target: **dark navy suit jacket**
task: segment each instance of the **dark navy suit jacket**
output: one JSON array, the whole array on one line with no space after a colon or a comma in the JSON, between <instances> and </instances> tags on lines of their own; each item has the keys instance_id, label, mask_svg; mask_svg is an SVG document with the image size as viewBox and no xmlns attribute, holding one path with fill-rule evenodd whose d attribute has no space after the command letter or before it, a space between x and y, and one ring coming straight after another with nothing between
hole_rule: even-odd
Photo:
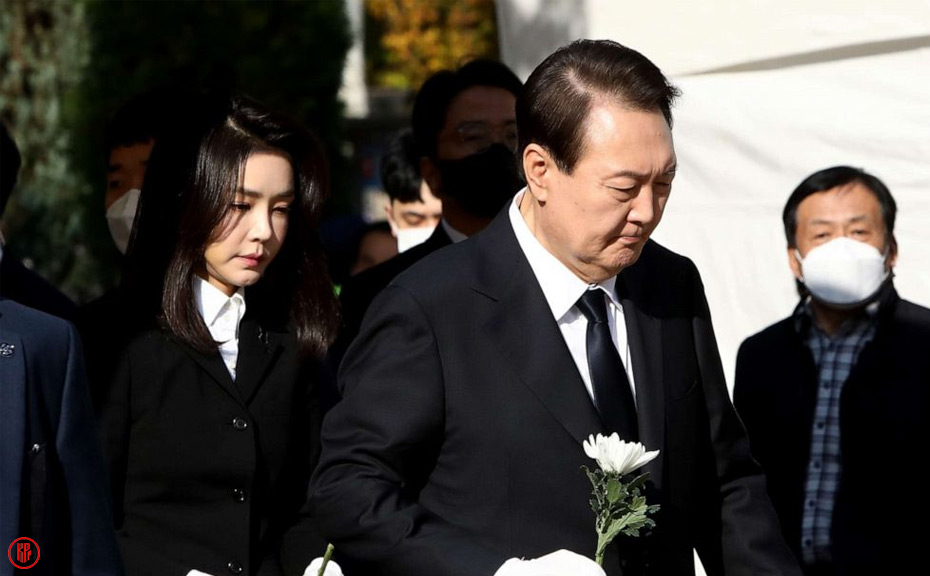
<instances>
[{"instance_id":1,"label":"dark navy suit jacket","mask_svg":"<svg viewBox=\"0 0 930 576\"><path fill-rule=\"evenodd\" d=\"M38 561L28 574L112 576L123 574L114 532L111 525L105 470L97 444L92 409L85 379L80 345L75 329L66 321L6 299L0 299L0 536L3 549L8 548L14 539L23 536L31 537L39 547ZM0 576L12 575L16 570L5 558L0 564Z\"/></svg>"}]
</instances>

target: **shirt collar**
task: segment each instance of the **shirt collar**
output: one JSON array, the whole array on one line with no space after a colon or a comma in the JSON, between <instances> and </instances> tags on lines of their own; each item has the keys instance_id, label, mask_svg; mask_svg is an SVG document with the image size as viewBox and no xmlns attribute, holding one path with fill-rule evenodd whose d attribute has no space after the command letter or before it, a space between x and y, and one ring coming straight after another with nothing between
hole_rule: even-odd
<instances>
[{"instance_id":1,"label":"shirt collar","mask_svg":"<svg viewBox=\"0 0 930 576\"><path fill-rule=\"evenodd\" d=\"M468 238L468 236L452 227L444 217L439 221L442 227L453 243L458 243Z\"/></svg>"},{"instance_id":2,"label":"shirt collar","mask_svg":"<svg viewBox=\"0 0 930 576\"><path fill-rule=\"evenodd\" d=\"M811 306L811 296L807 296L801 300L795 309L792 315L795 331L802 336L807 336L812 328L822 332L816 325L814 321L814 316ZM862 324L872 324L876 322L879 308L879 301L874 301L866 305L862 313L846 320L834 338L841 338L846 336L853 332Z\"/></svg>"},{"instance_id":3,"label":"shirt collar","mask_svg":"<svg viewBox=\"0 0 930 576\"><path fill-rule=\"evenodd\" d=\"M546 249L529 229L519 208L526 191L525 186L514 198L509 207L508 214L518 242L532 269L543 292L554 318L559 321L571 310L578 300L591 285L583 281ZM616 306L621 307L615 291L616 275L596 285L602 289Z\"/></svg>"},{"instance_id":4,"label":"shirt collar","mask_svg":"<svg viewBox=\"0 0 930 576\"><path fill-rule=\"evenodd\" d=\"M220 317L235 310L237 316L237 324L244 314L245 310L244 288L240 287L232 296L228 296L216 287L195 274L194 279L194 295L198 311L208 327L216 323Z\"/></svg>"}]
</instances>

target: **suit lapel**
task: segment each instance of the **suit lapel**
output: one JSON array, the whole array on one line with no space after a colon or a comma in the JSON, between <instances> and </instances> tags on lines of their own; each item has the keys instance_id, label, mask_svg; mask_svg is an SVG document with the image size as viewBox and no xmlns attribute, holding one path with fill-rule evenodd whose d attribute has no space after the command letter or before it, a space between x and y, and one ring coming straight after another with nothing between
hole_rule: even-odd
<instances>
[{"instance_id":1,"label":"suit lapel","mask_svg":"<svg viewBox=\"0 0 930 576\"><path fill-rule=\"evenodd\" d=\"M207 374L235 400L241 404L244 404L244 400L228 371L217 348L209 354L204 354L193 349L185 345L180 346L198 365Z\"/></svg>"},{"instance_id":2,"label":"suit lapel","mask_svg":"<svg viewBox=\"0 0 930 576\"><path fill-rule=\"evenodd\" d=\"M240 325L236 385L245 402L249 403L265 378L270 365L280 352L282 334L277 331L263 330L254 318L244 318Z\"/></svg>"},{"instance_id":3,"label":"suit lapel","mask_svg":"<svg viewBox=\"0 0 930 576\"><path fill-rule=\"evenodd\" d=\"M485 331L501 351L520 379L574 439L580 443L591 434L603 432L603 426L535 277L513 233L505 210L488 228L480 238L481 276L476 283L475 290L496 300L499 312L493 314L485 326Z\"/></svg>"},{"instance_id":4,"label":"suit lapel","mask_svg":"<svg viewBox=\"0 0 930 576\"><path fill-rule=\"evenodd\" d=\"M636 279L635 266L620 273L617 282L617 288L623 310L633 366L634 383L639 421L640 440L647 450L663 449L665 444L665 401L663 371L662 323L660 319L645 312L639 303L648 288L641 279ZM662 452L659 457L646 466L654 483L661 485L663 463Z\"/></svg>"},{"instance_id":5,"label":"suit lapel","mask_svg":"<svg viewBox=\"0 0 930 576\"><path fill-rule=\"evenodd\" d=\"M19 529L21 484L24 456L27 409L25 353L21 339L18 334L0 330L0 439L0 482L3 488L0 498L0 535L17 537Z\"/></svg>"}]
</instances>

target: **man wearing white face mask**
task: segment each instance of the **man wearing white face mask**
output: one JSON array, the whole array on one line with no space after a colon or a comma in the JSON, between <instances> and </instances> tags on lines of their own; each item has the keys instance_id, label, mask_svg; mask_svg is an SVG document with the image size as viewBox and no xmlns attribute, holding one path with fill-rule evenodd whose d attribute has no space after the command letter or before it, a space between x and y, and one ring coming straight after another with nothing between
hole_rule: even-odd
<instances>
[{"instance_id":1,"label":"man wearing white face mask","mask_svg":"<svg viewBox=\"0 0 930 576\"><path fill-rule=\"evenodd\" d=\"M733 400L749 434L752 452L767 473L768 489L784 533L808 576L902 573L921 560L924 529L908 531L909 519L930 515L930 497L923 485L919 453L930 430L930 310L898 298L892 282L898 247L893 232L897 205L884 183L858 169L842 166L816 172L803 181L789 198L783 216L788 245L789 264L803 298L790 317L745 340L739 351ZM886 504L886 494L893 494L894 504Z\"/></svg>"},{"instance_id":2,"label":"man wearing white face mask","mask_svg":"<svg viewBox=\"0 0 930 576\"><path fill-rule=\"evenodd\" d=\"M183 120L169 113L184 97L166 88L158 88L141 94L131 99L116 111L105 128L104 158L106 174L102 206L113 245L124 256L128 250L147 166L155 144L173 125L182 125ZM84 343L86 366L95 411L100 411L104 395L123 345L129 341L130 328L129 313L133 308L133 304L125 301L123 290L118 286L111 288L101 296L79 307L74 321ZM117 266L121 266L122 258L116 258L112 249L101 252Z\"/></svg>"},{"instance_id":3,"label":"man wearing white face mask","mask_svg":"<svg viewBox=\"0 0 930 576\"><path fill-rule=\"evenodd\" d=\"M387 220L396 239L398 252L404 252L413 247L424 242L431 236L442 217L442 201L433 195L427 183L422 179L419 169L420 154L411 131L407 130L398 134L391 142L381 161L381 180L390 200L385 209Z\"/></svg>"}]
</instances>

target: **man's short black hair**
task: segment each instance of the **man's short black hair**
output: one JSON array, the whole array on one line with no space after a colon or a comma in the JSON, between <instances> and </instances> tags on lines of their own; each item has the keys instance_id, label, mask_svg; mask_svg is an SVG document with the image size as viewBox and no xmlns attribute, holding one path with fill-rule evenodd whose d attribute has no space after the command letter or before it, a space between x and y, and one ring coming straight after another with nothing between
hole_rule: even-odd
<instances>
[{"instance_id":1,"label":"man's short black hair","mask_svg":"<svg viewBox=\"0 0 930 576\"><path fill-rule=\"evenodd\" d=\"M183 103L186 92L169 86L161 86L136 95L122 105L111 117L105 128L104 152L107 158L114 148L130 146L154 140L169 124L175 120L174 116Z\"/></svg>"},{"instance_id":2,"label":"man's short black hair","mask_svg":"<svg viewBox=\"0 0 930 576\"><path fill-rule=\"evenodd\" d=\"M21 166L21 157L17 146L8 131L5 125L0 122L0 218L3 215L7 202L12 194L13 189L16 183L19 170Z\"/></svg>"},{"instance_id":3,"label":"man's short black hair","mask_svg":"<svg viewBox=\"0 0 930 576\"><path fill-rule=\"evenodd\" d=\"M455 71L443 70L434 74L424 82L415 99L412 116L413 133L423 155L435 160L438 146L438 137L445 123L448 107L457 96L468 89L477 86L484 86L504 89L518 96L522 89L522 84L518 77L506 66L498 61L487 59L476 59L467 63Z\"/></svg>"},{"instance_id":4,"label":"man's short black hair","mask_svg":"<svg viewBox=\"0 0 930 576\"><path fill-rule=\"evenodd\" d=\"M836 166L815 172L802 181L790 196L784 209L782 217L788 246L796 249L797 215L798 207L802 201L811 195L855 182L859 182L869 190L878 200L886 232L886 242L892 242L896 215L896 203L886 185L876 177L860 169L847 166Z\"/></svg>"},{"instance_id":5,"label":"man's short black hair","mask_svg":"<svg viewBox=\"0 0 930 576\"><path fill-rule=\"evenodd\" d=\"M381 176L382 184L391 201L395 200L404 203L422 201L420 190L422 180L419 165L421 155L412 132L408 129L397 134L390 142L381 160Z\"/></svg>"},{"instance_id":6,"label":"man's short black hair","mask_svg":"<svg viewBox=\"0 0 930 576\"><path fill-rule=\"evenodd\" d=\"M608 40L579 40L559 49L543 61L530 75L516 105L519 155L531 143L539 144L549 152L562 172L570 175L585 149L585 121L593 105L599 101L608 101L636 110L661 112L671 128L672 122L671 108L679 92L667 79L657 66L639 52Z\"/></svg>"}]
</instances>

